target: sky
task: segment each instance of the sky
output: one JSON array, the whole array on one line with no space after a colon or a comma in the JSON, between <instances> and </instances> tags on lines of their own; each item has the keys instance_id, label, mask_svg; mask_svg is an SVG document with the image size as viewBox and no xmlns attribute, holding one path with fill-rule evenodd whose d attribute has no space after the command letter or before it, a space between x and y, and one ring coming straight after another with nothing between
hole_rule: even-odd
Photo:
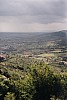
<instances>
[{"instance_id":1,"label":"sky","mask_svg":"<svg viewBox=\"0 0 67 100\"><path fill-rule=\"evenodd\" d=\"M67 0L0 0L0 32L49 32L61 30L67 30Z\"/></svg>"}]
</instances>

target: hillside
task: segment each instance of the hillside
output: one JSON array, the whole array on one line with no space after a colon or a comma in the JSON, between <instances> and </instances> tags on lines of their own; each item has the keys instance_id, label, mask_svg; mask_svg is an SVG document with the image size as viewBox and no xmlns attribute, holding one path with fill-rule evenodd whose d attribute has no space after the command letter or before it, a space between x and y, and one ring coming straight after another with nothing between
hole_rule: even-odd
<instances>
[{"instance_id":1,"label":"hillside","mask_svg":"<svg viewBox=\"0 0 67 100\"><path fill-rule=\"evenodd\" d=\"M53 48L57 48L55 49L62 48L64 45L66 49L67 43L67 36L65 32L61 31L57 32L49 33L0 33L0 53L2 51L7 53L12 52L14 51L18 53L18 52L22 53L25 51L23 50L28 51L35 53L33 52L37 53L38 50L39 52L40 53L45 52L45 49L48 49L48 46L51 46Z\"/></svg>"},{"instance_id":2,"label":"hillside","mask_svg":"<svg viewBox=\"0 0 67 100\"><path fill-rule=\"evenodd\" d=\"M2 62L0 62L0 100L40 100L38 99L43 100L53 100L58 99L63 100L63 98L67 99L67 87L66 89L67 81L67 71L60 68L49 66L42 61L40 60L28 58L23 57L20 55L15 54L17 55L12 55L8 56L7 60Z\"/></svg>"},{"instance_id":3,"label":"hillside","mask_svg":"<svg viewBox=\"0 0 67 100\"><path fill-rule=\"evenodd\" d=\"M58 31L60 32L46 33L38 33L40 32L34 33L0 33L0 100L67 100L67 62L67 33L63 31Z\"/></svg>"}]
</instances>

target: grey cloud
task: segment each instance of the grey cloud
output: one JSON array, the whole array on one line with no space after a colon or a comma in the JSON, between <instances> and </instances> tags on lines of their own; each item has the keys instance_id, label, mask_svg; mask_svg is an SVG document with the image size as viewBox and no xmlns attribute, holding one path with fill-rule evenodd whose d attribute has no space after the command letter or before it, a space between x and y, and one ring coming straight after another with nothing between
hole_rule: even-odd
<instances>
[{"instance_id":1,"label":"grey cloud","mask_svg":"<svg viewBox=\"0 0 67 100\"><path fill-rule=\"evenodd\" d=\"M22 16L21 20L22 18L21 22L19 17L17 18L19 19L16 19L22 23L34 23L32 22L37 23L43 23L47 24L48 23L59 22L63 22L62 19L63 21L65 17L67 17L66 13L67 13L66 7L67 3L67 1L65 0L0 0L0 16L18 16Z\"/></svg>"},{"instance_id":2,"label":"grey cloud","mask_svg":"<svg viewBox=\"0 0 67 100\"><path fill-rule=\"evenodd\" d=\"M0 16L0 23L8 23L13 24L11 23L24 24L32 24L36 23L43 24L55 23L59 22L58 23L62 22L60 23L64 23L64 18L62 21L60 17L56 17L48 16L50 17L40 15L38 16Z\"/></svg>"},{"instance_id":3,"label":"grey cloud","mask_svg":"<svg viewBox=\"0 0 67 100\"><path fill-rule=\"evenodd\" d=\"M33 0L29 1L31 0L0 0L0 15L8 15L6 16L11 15L42 15L46 14L47 15L52 14L63 15L65 11L65 8L66 0L45 0L39 1L41 0L37 1L39 0L34 1L36 0L32 1Z\"/></svg>"}]
</instances>

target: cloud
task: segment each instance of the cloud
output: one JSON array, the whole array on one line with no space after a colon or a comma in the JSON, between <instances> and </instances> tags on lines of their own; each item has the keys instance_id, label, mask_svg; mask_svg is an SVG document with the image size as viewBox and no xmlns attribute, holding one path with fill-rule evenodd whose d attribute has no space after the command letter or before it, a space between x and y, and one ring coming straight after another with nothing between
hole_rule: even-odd
<instances>
[{"instance_id":1,"label":"cloud","mask_svg":"<svg viewBox=\"0 0 67 100\"><path fill-rule=\"evenodd\" d=\"M60 30L67 29L67 23L62 24L64 23L51 23L47 24L35 23L24 23L24 24L16 22L17 21L12 22L14 21L8 21L6 22L7 21L0 23L0 32L49 32L56 31Z\"/></svg>"},{"instance_id":2,"label":"cloud","mask_svg":"<svg viewBox=\"0 0 67 100\"><path fill-rule=\"evenodd\" d=\"M41 26L39 30L45 30L43 29L48 27L48 31L51 24L51 27L54 23L54 27L56 23L56 27L54 28L56 28L58 23L61 23L61 25L60 29L63 25L64 27L62 28L64 28L67 22L67 0L0 0L0 30L3 31L1 30L6 30L6 29L11 31L12 30L23 31L22 27L25 27L25 24L27 28L27 32L28 31L32 30L33 32L35 25L38 31L38 28L38 23L39 25L40 26L41 24ZM8 25L9 29L7 27ZM26 28L23 29L25 29L24 32L26 29ZM29 24L29 28L28 26ZM14 26L14 30L13 28ZM30 28L31 26L31 30ZM18 28L20 29L17 29Z\"/></svg>"},{"instance_id":3,"label":"cloud","mask_svg":"<svg viewBox=\"0 0 67 100\"><path fill-rule=\"evenodd\" d=\"M66 0L0 0L0 15L2 15L6 16L4 15L9 16L15 15L13 16L18 15L20 16L21 15L51 15L55 14L53 15L63 16L65 12L65 8Z\"/></svg>"}]
</instances>

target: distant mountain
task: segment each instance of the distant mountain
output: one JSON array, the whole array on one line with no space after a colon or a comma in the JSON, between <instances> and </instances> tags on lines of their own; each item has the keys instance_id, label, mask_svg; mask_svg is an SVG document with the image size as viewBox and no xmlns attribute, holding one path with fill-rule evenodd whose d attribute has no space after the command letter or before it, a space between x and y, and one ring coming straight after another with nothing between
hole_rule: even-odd
<instances>
[{"instance_id":1,"label":"distant mountain","mask_svg":"<svg viewBox=\"0 0 67 100\"><path fill-rule=\"evenodd\" d=\"M63 32L67 33L67 30L63 30Z\"/></svg>"},{"instance_id":2,"label":"distant mountain","mask_svg":"<svg viewBox=\"0 0 67 100\"><path fill-rule=\"evenodd\" d=\"M67 39L66 30L65 32L63 31L59 31L57 32L47 33L43 33L39 35L35 36L30 39L33 41L44 42L53 41L58 42L56 41L61 40L61 43L62 41L64 45L64 41L66 44Z\"/></svg>"}]
</instances>

